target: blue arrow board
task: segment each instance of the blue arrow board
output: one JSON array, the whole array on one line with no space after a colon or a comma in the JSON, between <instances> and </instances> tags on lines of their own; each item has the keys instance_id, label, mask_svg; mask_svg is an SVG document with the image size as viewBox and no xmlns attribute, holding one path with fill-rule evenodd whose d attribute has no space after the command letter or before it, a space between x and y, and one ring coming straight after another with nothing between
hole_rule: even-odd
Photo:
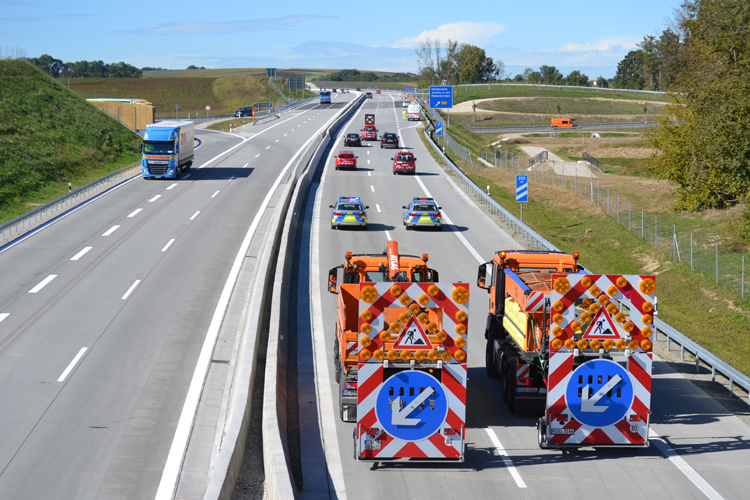
<instances>
[{"instance_id":1,"label":"blue arrow board","mask_svg":"<svg viewBox=\"0 0 750 500\"><path fill-rule=\"evenodd\" d=\"M430 86L429 108L436 108L447 109L453 107L453 97L452 92L453 88L450 86Z\"/></svg>"},{"instance_id":2,"label":"blue arrow board","mask_svg":"<svg viewBox=\"0 0 750 500\"><path fill-rule=\"evenodd\" d=\"M435 127L435 135L438 136L442 136L443 128L443 123L441 122L436 122Z\"/></svg>"},{"instance_id":3,"label":"blue arrow board","mask_svg":"<svg viewBox=\"0 0 750 500\"><path fill-rule=\"evenodd\" d=\"M381 386L376 402L375 409L378 420L388 434L398 439L410 441L418 441L429 437L438 432L447 417L448 405L446 393L440 382L434 377L424 372L413 370L407 370L392 376Z\"/></svg>"},{"instance_id":4,"label":"blue arrow board","mask_svg":"<svg viewBox=\"0 0 750 500\"><path fill-rule=\"evenodd\" d=\"M633 403L634 393L632 382L628 373L622 366L612 360L597 359L582 364L575 370L569 380L566 392L566 400L573 417L583 424L596 427L604 427L614 424L624 418Z\"/></svg>"},{"instance_id":5,"label":"blue arrow board","mask_svg":"<svg viewBox=\"0 0 750 500\"><path fill-rule=\"evenodd\" d=\"M528 175L516 175L516 202L528 202Z\"/></svg>"}]
</instances>

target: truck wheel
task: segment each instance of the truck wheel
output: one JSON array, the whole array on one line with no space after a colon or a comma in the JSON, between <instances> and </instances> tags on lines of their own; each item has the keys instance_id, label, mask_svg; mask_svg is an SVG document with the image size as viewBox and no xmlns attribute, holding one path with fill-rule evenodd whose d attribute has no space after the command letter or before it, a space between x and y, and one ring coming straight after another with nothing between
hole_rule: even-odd
<instances>
[{"instance_id":1,"label":"truck wheel","mask_svg":"<svg viewBox=\"0 0 750 500\"><path fill-rule=\"evenodd\" d=\"M547 449L548 447L547 443L546 430L546 426L544 422L544 417L540 417L537 423L537 429L538 445L540 449Z\"/></svg>"},{"instance_id":2,"label":"truck wheel","mask_svg":"<svg viewBox=\"0 0 750 500\"><path fill-rule=\"evenodd\" d=\"M185 172L189 172L192 166L192 161L190 162L188 162L185 167Z\"/></svg>"},{"instance_id":3,"label":"truck wheel","mask_svg":"<svg viewBox=\"0 0 750 500\"><path fill-rule=\"evenodd\" d=\"M494 356L493 349L494 341L492 338L488 338L486 345L486 354L485 358L486 370L487 375L491 378L496 379L500 378L500 374L497 370L494 360Z\"/></svg>"},{"instance_id":4,"label":"truck wheel","mask_svg":"<svg viewBox=\"0 0 750 500\"><path fill-rule=\"evenodd\" d=\"M336 382L340 384L342 369L340 356L339 347L338 337L336 337L334 345L334 356L335 378Z\"/></svg>"}]
</instances>

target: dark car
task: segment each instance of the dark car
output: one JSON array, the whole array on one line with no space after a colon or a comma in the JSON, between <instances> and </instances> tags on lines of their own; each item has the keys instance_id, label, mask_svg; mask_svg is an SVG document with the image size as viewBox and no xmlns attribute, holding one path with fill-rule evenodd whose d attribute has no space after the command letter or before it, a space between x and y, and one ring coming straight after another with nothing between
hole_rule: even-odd
<instances>
[{"instance_id":1,"label":"dark car","mask_svg":"<svg viewBox=\"0 0 750 500\"><path fill-rule=\"evenodd\" d=\"M360 87L356 87L356 91L361 91L361 88Z\"/></svg>"},{"instance_id":2,"label":"dark car","mask_svg":"<svg viewBox=\"0 0 750 500\"><path fill-rule=\"evenodd\" d=\"M371 92L367 92L366 94L366 98L372 98L372 94Z\"/></svg>"},{"instance_id":3,"label":"dark car","mask_svg":"<svg viewBox=\"0 0 750 500\"><path fill-rule=\"evenodd\" d=\"M361 140L359 135L355 133L349 133L345 138L344 146L361 146Z\"/></svg>"},{"instance_id":4,"label":"dark car","mask_svg":"<svg viewBox=\"0 0 750 500\"><path fill-rule=\"evenodd\" d=\"M399 141L397 133L389 133L387 132L382 135L381 142L381 148L399 148Z\"/></svg>"},{"instance_id":5,"label":"dark car","mask_svg":"<svg viewBox=\"0 0 750 500\"><path fill-rule=\"evenodd\" d=\"M235 117L249 117L253 116L253 107L241 107L236 110L234 114Z\"/></svg>"}]
</instances>

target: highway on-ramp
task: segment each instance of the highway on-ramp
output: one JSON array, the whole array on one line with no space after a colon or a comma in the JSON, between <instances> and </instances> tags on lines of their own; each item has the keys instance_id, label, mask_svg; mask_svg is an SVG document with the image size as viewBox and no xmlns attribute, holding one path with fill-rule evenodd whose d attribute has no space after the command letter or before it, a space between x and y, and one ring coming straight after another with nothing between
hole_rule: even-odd
<instances>
[{"instance_id":1,"label":"highway on-ramp","mask_svg":"<svg viewBox=\"0 0 750 500\"><path fill-rule=\"evenodd\" d=\"M344 98L327 108L314 103L233 135L210 131L197 131L204 144L197 149L192 171L176 180L131 180L17 244L0 249L0 495L0 499L52 498L59 499L115 498L155 498L199 353L236 254L265 198L291 158L343 105Z\"/></svg>"},{"instance_id":2,"label":"highway on-ramp","mask_svg":"<svg viewBox=\"0 0 750 500\"><path fill-rule=\"evenodd\" d=\"M298 375L302 480L301 498L338 498L359 499L404 498L415 499L580 498L747 499L746 477L750 454L750 429L657 358L654 363L651 446L646 449L584 449L577 451L540 450L537 445L536 416L510 413L502 401L500 382L487 377L484 366L485 341L483 336L488 304L488 293L476 287L477 265L491 259L495 251L523 246L472 202L433 159L420 139L421 127L402 120L400 100L384 93L367 102L342 131L318 183L312 186L305 215L311 236L302 239L298 305L310 303L309 314L298 309ZM353 424L340 421L332 352L335 337L336 297L326 290L328 270L342 264L345 253L381 253L389 239L398 241L401 254L429 254L429 265L440 272L440 282L471 282L469 322L466 460L460 464L399 464L373 467L373 463L353 460ZM391 169L394 150L381 150L376 141L352 150L359 156L357 171L335 171L332 158L343 148L342 136L362 128L365 114L377 111L378 134L395 131L418 158L416 176L394 176ZM441 232L404 230L401 206L421 196L431 196L443 207L445 226ZM329 207L339 196L360 196L368 209L368 231L331 230Z\"/></svg>"}]
</instances>

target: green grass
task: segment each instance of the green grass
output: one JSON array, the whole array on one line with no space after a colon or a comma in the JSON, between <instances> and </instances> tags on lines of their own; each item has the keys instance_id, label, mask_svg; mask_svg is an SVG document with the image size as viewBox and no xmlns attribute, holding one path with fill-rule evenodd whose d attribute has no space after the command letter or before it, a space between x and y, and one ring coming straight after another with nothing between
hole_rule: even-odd
<instances>
[{"instance_id":1,"label":"green grass","mask_svg":"<svg viewBox=\"0 0 750 500\"><path fill-rule=\"evenodd\" d=\"M489 90L487 86L456 86L454 92L454 104L479 99L497 97L541 97L564 98L581 98L602 97L612 99L626 99L631 100L668 102L668 97L664 94L652 94L622 90L612 91L594 88L586 89L570 89L563 86L559 87L537 87L533 85L504 86L494 85Z\"/></svg>"},{"instance_id":2,"label":"green grass","mask_svg":"<svg viewBox=\"0 0 750 500\"><path fill-rule=\"evenodd\" d=\"M588 137L591 132L589 131L582 131L580 132L560 132L557 137L562 138L581 138L583 134L583 136ZM610 133L602 132L598 134L602 138L618 138L640 136L640 134L618 133ZM537 133L533 134L524 134L524 137L542 138L546 137L544 133Z\"/></svg>"},{"instance_id":3,"label":"green grass","mask_svg":"<svg viewBox=\"0 0 750 500\"><path fill-rule=\"evenodd\" d=\"M7 221L64 193L70 180L77 187L105 174L138 161L140 137L28 64L20 61L0 61L0 221Z\"/></svg>"},{"instance_id":4,"label":"green grass","mask_svg":"<svg viewBox=\"0 0 750 500\"><path fill-rule=\"evenodd\" d=\"M521 114L489 113L483 113L477 108L477 117L475 122L473 113L451 113L451 126L455 123L474 128L526 126L550 126L550 115L537 115L533 114L525 115ZM614 123L634 121L643 121L643 115L627 119L621 116L613 115L608 115L604 116L598 115L574 116L577 124L589 124ZM648 120L655 119L653 115L649 115ZM587 130L588 134L593 130Z\"/></svg>"},{"instance_id":5,"label":"green grass","mask_svg":"<svg viewBox=\"0 0 750 500\"><path fill-rule=\"evenodd\" d=\"M481 109L493 111L529 114L543 114L551 116L599 115L643 115L647 113L659 113L665 104L626 102L615 100L602 100L586 98L554 97L536 97L522 100L498 100L481 102L477 104L477 110Z\"/></svg>"}]
</instances>

